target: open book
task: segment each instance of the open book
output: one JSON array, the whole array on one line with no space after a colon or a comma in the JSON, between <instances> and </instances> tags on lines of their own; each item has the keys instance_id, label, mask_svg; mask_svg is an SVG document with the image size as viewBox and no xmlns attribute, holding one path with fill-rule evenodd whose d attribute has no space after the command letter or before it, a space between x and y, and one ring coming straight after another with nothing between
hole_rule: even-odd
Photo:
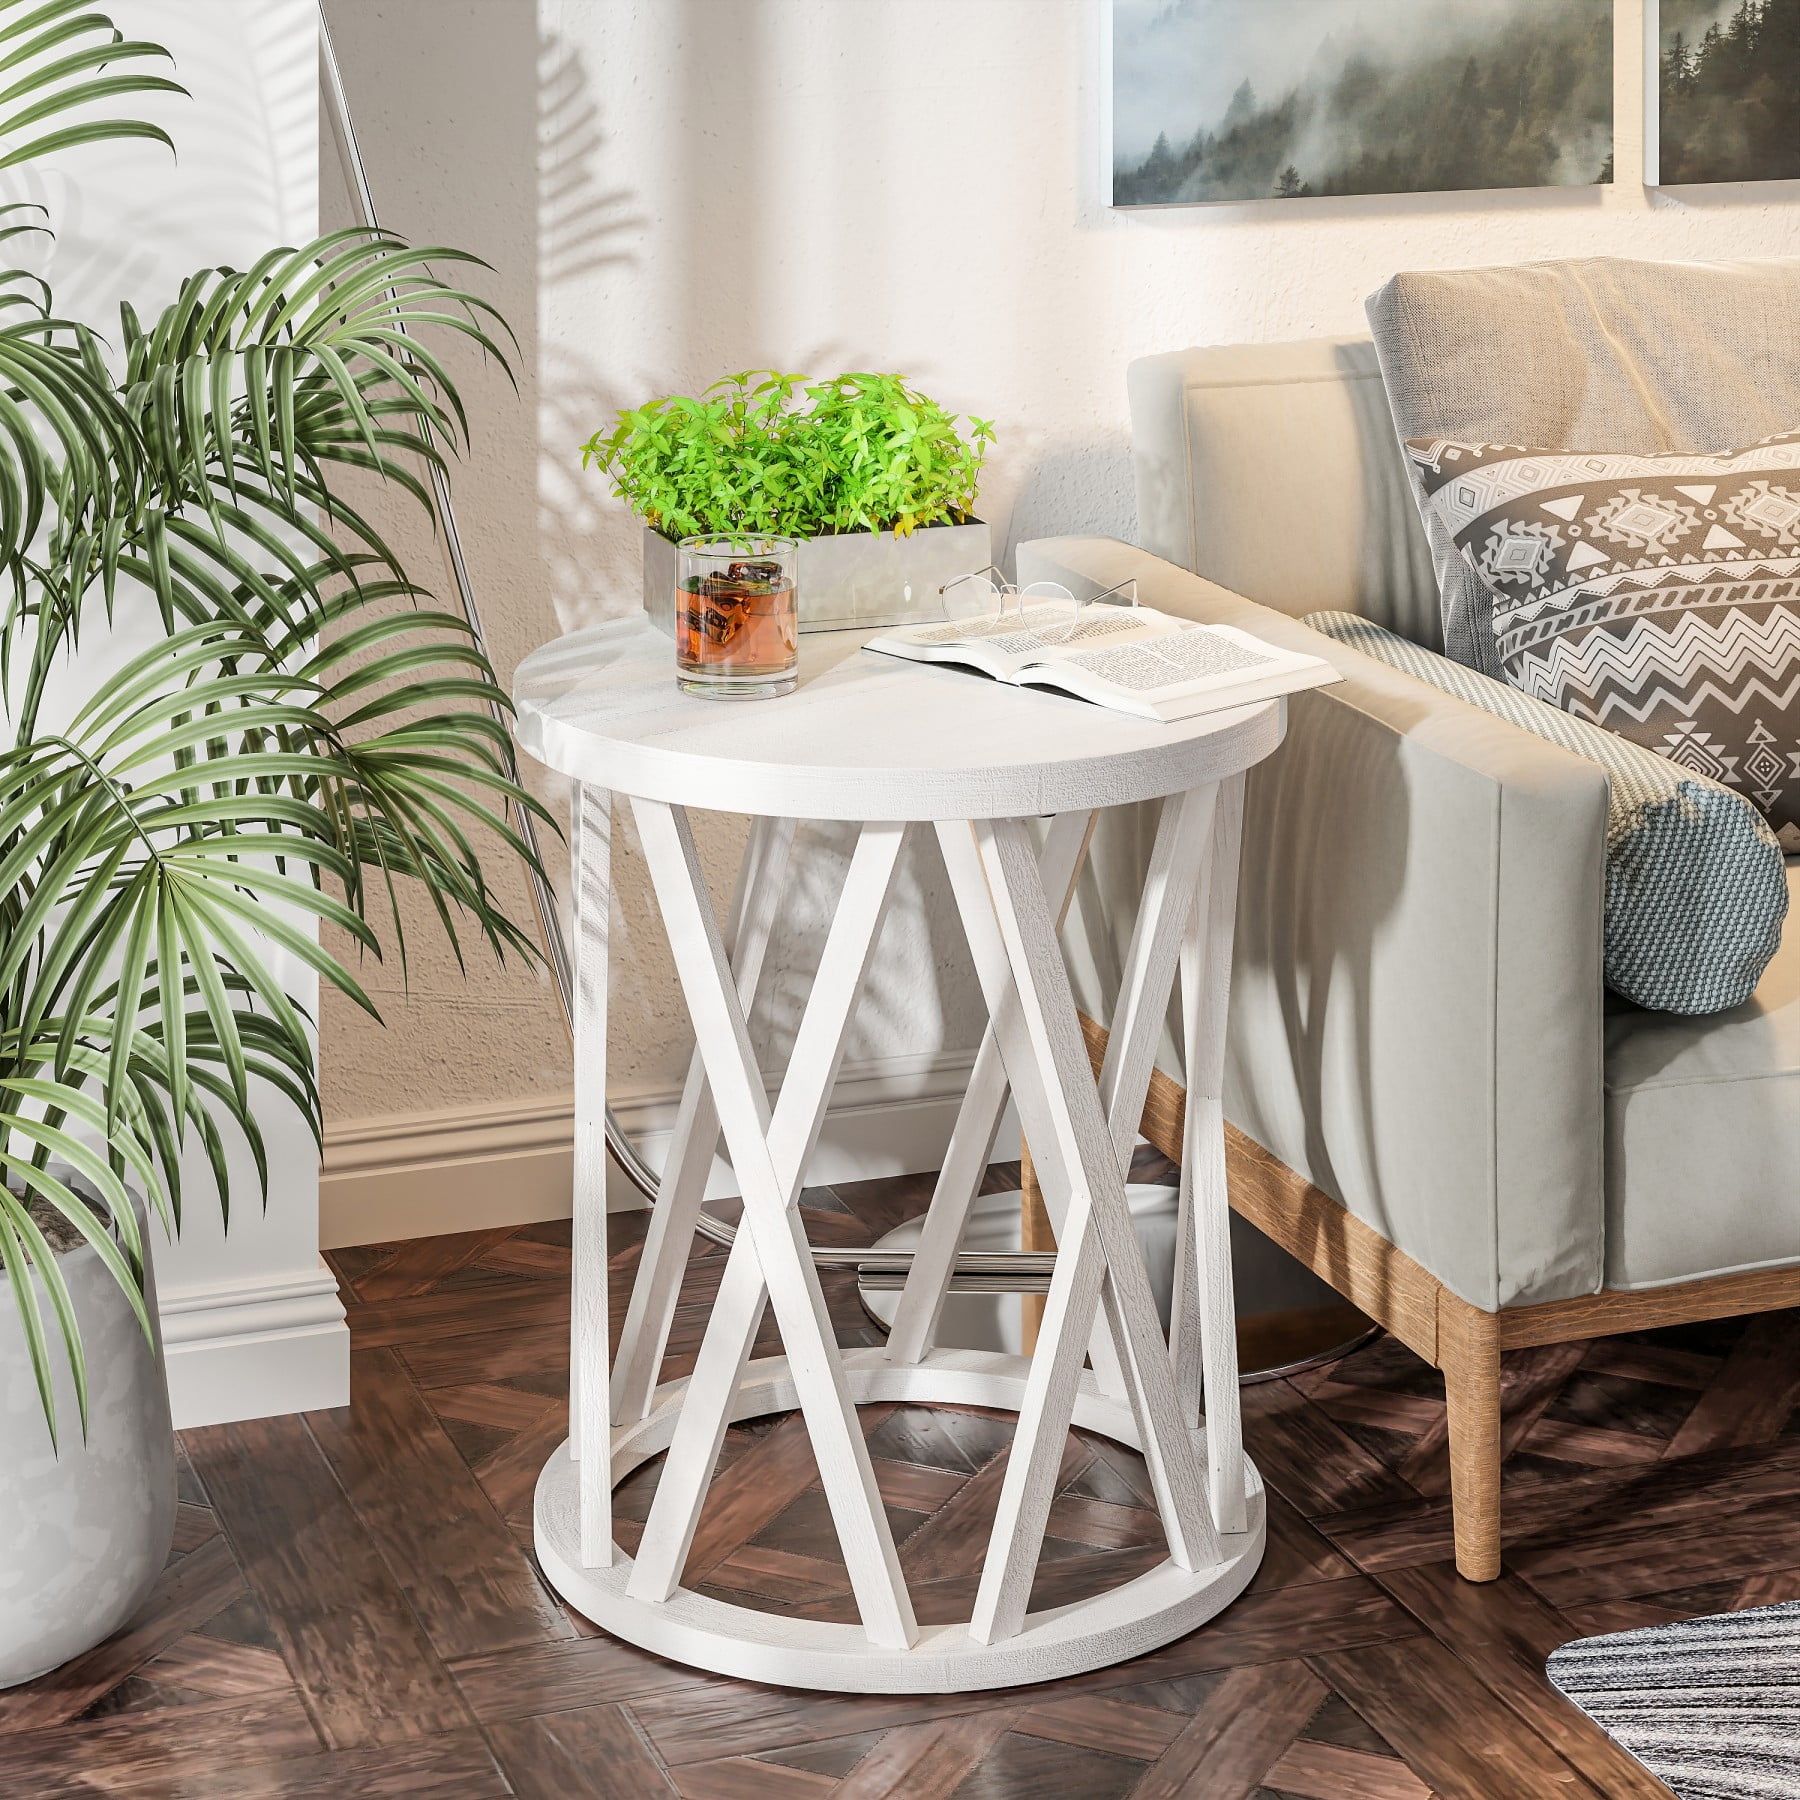
<instances>
[{"instance_id":1,"label":"open book","mask_svg":"<svg viewBox=\"0 0 1800 1800\"><path fill-rule=\"evenodd\" d=\"M1073 622L1050 607L1031 607L998 620L912 626L879 631L865 642L864 649L912 660L961 666L1018 686L1047 688L1118 711L1168 723L1221 711L1339 680L1338 672L1323 659L1281 649L1231 626L1198 624L1146 608L1099 605L1085 608Z\"/></svg>"}]
</instances>

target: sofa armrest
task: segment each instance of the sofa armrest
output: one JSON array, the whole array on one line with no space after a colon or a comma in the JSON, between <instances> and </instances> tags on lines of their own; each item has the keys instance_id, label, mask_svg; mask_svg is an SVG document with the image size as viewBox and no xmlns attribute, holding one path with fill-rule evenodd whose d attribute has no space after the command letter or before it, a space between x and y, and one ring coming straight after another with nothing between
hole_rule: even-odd
<instances>
[{"instance_id":1,"label":"sofa armrest","mask_svg":"<svg viewBox=\"0 0 1800 1800\"><path fill-rule=\"evenodd\" d=\"M1344 680L1292 698L1284 745L1249 777L1225 1102L1232 1121L1473 1304L1486 1310L1595 1291L1602 1274L1602 932L1607 776L1586 760L1138 549L1111 539L1040 539L1019 549L1020 580L1063 580L1080 594L1135 577L1142 602L1184 616L1230 624L1332 661Z\"/></svg>"}]
</instances>

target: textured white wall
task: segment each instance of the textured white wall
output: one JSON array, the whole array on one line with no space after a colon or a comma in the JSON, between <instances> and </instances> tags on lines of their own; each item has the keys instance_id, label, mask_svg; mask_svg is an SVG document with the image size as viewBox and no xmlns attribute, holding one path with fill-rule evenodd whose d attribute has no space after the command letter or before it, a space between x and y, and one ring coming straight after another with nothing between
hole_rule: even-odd
<instances>
[{"instance_id":1,"label":"textured white wall","mask_svg":"<svg viewBox=\"0 0 1800 1800\"><path fill-rule=\"evenodd\" d=\"M175 298L180 280L210 263L246 264L273 244L303 242L316 230L318 194L316 15L312 0L114 0L108 10L126 34L161 43L175 55L175 75L192 97L154 96L131 101L128 114L161 122L176 140L178 155L136 141L87 147L8 179L5 198L33 198L47 206L57 236L53 247L31 248L54 286L59 312L88 320L116 344L120 301L129 299L147 321ZM236 1205L228 1233L197 1150L181 1238L157 1256L178 1424L265 1410L251 1389L223 1397L210 1375L196 1376L183 1342L241 1328L243 1307L260 1305L270 1293L298 1296L309 1327L331 1303L318 1297L318 1161L310 1134L284 1101L273 1097L263 1110L272 1174L267 1212L259 1206L254 1167L246 1153L233 1154ZM118 633L92 628L60 687L62 697L84 698L98 670L140 649L161 631L155 619L121 609ZM275 956L290 992L316 1008L316 978L298 959ZM299 1404L330 1404L333 1395L313 1388Z\"/></svg>"},{"instance_id":2,"label":"textured white wall","mask_svg":"<svg viewBox=\"0 0 1800 1800\"><path fill-rule=\"evenodd\" d=\"M495 377L474 377L484 444L460 490L462 518L505 663L553 632L637 607L633 523L577 465L577 444L618 406L746 366L903 368L950 406L996 417L1001 432L982 501L1000 544L1059 530L1134 533L1123 371L1132 356L1197 343L1279 339L1360 330L1364 295L1395 270L1602 252L1677 259L1800 253L1800 184L1648 194L1641 186L1643 0L1617 5L1618 184L1613 189L1303 201L1115 214L1105 206L1101 134L1104 7L1096 0L329 0L375 176L391 222L416 235L468 244L497 263L493 286L526 344L522 405ZM416 963L411 998L390 992L398 1028L383 1040L328 1003L324 1063L335 1117L502 1100L567 1085L566 1041L544 990L484 972L467 988L442 957ZM974 1028L959 946L939 907L915 894L900 908L853 1059L967 1045ZM662 1089L673 1080L684 1033L640 875L625 866L626 992L615 1009L614 1067L621 1085ZM817 900L800 894L774 984L779 1025L804 990Z\"/></svg>"}]
</instances>

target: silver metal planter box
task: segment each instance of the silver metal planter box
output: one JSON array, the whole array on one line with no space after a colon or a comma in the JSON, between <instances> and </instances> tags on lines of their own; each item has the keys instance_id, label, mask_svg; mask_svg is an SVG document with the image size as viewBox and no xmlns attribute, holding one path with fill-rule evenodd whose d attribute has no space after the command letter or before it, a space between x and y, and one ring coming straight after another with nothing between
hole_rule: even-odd
<instances>
[{"instance_id":1,"label":"silver metal planter box","mask_svg":"<svg viewBox=\"0 0 1800 1800\"><path fill-rule=\"evenodd\" d=\"M860 629L940 618L938 588L955 577L984 569L992 560L990 530L984 522L924 527L901 539L889 533L859 533L800 540L798 555L798 600L801 631ZM660 629L673 638L677 559L675 543L650 527L643 528L643 602L646 613Z\"/></svg>"}]
</instances>

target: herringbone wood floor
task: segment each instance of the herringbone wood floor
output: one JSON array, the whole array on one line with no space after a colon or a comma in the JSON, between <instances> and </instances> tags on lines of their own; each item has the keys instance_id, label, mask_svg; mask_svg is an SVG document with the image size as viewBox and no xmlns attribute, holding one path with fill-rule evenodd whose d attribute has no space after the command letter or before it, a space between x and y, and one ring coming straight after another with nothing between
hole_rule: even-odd
<instances>
[{"instance_id":1,"label":"herringbone wood floor","mask_svg":"<svg viewBox=\"0 0 1800 1800\"><path fill-rule=\"evenodd\" d=\"M1205 1630L1139 1661L1041 1689L945 1698L859 1699L790 1692L695 1675L600 1636L540 1583L528 1549L532 1483L565 1424L568 1226L546 1225L427 1239L338 1255L355 1345L350 1409L186 1434L179 1537L163 1581L134 1626L54 1677L0 1696L0 1794L113 1795L738 1796L1252 1796L1335 1800L1663 1793L1549 1690L1541 1666L1555 1644L1593 1631L1800 1596L1800 1319L1788 1315L1531 1351L1508 1360L1507 1575L1477 1590L1451 1574L1441 1393L1433 1374L1385 1339L1324 1373L1246 1391L1248 1441L1272 1489L1268 1557L1248 1594ZM734 1431L687 1569L689 1583L824 1618L848 1617L844 1579L803 1432L789 1419ZM965 1610L1007 1449L1009 1425L979 1413L869 1406L863 1422L922 1618ZM1141 1462L1091 1438L1070 1441L1037 1595L1040 1604L1115 1583L1161 1555ZM806 1217L814 1240L857 1243L921 1207L928 1183L907 1179L811 1193ZM686 1368L721 1265L715 1253L690 1274L669 1373ZM616 1219L616 1320L635 1262L642 1218ZM833 1305L844 1340L873 1341L846 1277L832 1278ZM644 1515L655 1465L621 1488L622 1536Z\"/></svg>"}]
</instances>

